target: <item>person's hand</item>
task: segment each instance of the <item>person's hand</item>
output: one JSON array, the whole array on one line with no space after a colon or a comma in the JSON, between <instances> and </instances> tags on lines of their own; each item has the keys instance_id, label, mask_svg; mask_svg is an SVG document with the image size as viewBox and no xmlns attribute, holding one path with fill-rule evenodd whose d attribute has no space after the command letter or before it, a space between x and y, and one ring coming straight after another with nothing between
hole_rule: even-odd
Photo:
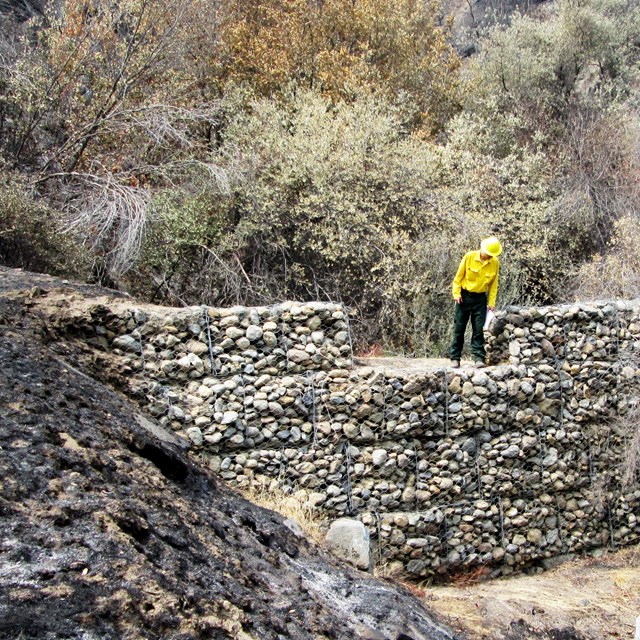
<instances>
[{"instance_id":1,"label":"person's hand","mask_svg":"<svg viewBox=\"0 0 640 640\"><path fill-rule=\"evenodd\" d=\"M488 306L488 308L491 312L495 312L495 306Z\"/></svg>"},{"instance_id":2,"label":"person's hand","mask_svg":"<svg viewBox=\"0 0 640 640\"><path fill-rule=\"evenodd\" d=\"M454 298L456 304L461 304L462 300L462 298L460 297L456 298Z\"/></svg>"}]
</instances>

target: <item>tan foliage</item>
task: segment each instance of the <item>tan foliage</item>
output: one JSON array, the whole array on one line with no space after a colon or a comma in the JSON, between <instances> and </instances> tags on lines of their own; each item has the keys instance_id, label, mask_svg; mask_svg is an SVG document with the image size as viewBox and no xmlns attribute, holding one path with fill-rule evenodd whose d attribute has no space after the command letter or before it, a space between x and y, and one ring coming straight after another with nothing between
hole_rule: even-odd
<instances>
[{"instance_id":1,"label":"tan foliage","mask_svg":"<svg viewBox=\"0 0 640 640\"><path fill-rule=\"evenodd\" d=\"M437 5L419 0L289 0L252 0L248 1L226 2L221 12L221 26L214 64L220 81L247 82L263 95L281 92L293 81L303 86L320 90L334 100L351 98L363 89L384 93L389 97L400 98L403 93L412 104L409 108L414 124L431 128L440 126L457 108L457 71L459 60L447 42L445 28L438 26Z\"/></svg>"},{"instance_id":2,"label":"tan foliage","mask_svg":"<svg viewBox=\"0 0 640 640\"><path fill-rule=\"evenodd\" d=\"M45 57L41 64L51 77L47 86L34 86L33 123L43 116L46 103L53 103L57 110L56 116L64 119L65 134L60 143L54 146L43 171L56 167L68 172L98 162L113 173L124 171L134 158L129 155L132 130L131 124L143 123L153 106L177 109L186 101L192 81L187 62L185 45L195 46L201 34L199 29L193 30L199 10L204 10L203 2L133 0L112 4L99 3L91 7L79 0L66 0L64 10L51 27L41 31L39 52ZM158 130L155 143L163 138ZM90 154L86 154L89 145L93 145ZM85 155L91 156L81 164Z\"/></svg>"},{"instance_id":3,"label":"tan foliage","mask_svg":"<svg viewBox=\"0 0 640 640\"><path fill-rule=\"evenodd\" d=\"M257 481L239 488L245 498L262 507L274 511L295 522L302 530L308 538L316 543L323 543L325 536L325 531L327 527L327 519L323 516L322 512L311 505L306 491L286 492L278 485L276 481L262 482Z\"/></svg>"}]
</instances>

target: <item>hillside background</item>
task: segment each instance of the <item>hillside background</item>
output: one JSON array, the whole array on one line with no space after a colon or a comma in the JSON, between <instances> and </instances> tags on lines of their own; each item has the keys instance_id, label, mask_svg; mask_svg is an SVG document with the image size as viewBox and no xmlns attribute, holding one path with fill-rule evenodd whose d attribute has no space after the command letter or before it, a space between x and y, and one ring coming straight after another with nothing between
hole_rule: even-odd
<instances>
[{"instance_id":1,"label":"hillside background","mask_svg":"<svg viewBox=\"0 0 640 640\"><path fill-rule=\"evenodd\" d=\"M357 0L148 0L32 2L1 0L0 13L0 263L82 279L127 290L146 300L171 304L254 305L289 299L342 301L354 311L352 324L360 350L382 349L414 355L440 355L448 339L451 306L449 284L460 257L487 234L499 235L505 248L499 304L541 304L579 298L640 296L640 233L637 226L640 197L640 6L635 0L477 1Z\"/></svg>"}]
</instances>

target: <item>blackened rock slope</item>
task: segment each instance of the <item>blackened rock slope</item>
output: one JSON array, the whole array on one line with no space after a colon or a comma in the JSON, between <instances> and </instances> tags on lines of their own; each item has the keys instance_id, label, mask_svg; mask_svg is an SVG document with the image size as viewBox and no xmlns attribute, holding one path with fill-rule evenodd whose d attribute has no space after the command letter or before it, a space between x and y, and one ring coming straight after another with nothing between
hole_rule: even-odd
<instances>
[{"instance_id":1,"label":"blackened rock slope","mask_svg":"<svg viewBox=\"0 0 640 640\"><path fill-rule=\"evenodd\" d=\"M159 438L143 425L150 425L121 396L65 362L42 341L48 336L42 324L17 296L0 296L0 639L187 638L282 639L359 638L405 640L444 640L455 636L434 622L421 603L407 592L338 564L286 526L280 515L259 508L230 491L210 473L189 460L172 434Z\"/></svg>"}]
</instances>

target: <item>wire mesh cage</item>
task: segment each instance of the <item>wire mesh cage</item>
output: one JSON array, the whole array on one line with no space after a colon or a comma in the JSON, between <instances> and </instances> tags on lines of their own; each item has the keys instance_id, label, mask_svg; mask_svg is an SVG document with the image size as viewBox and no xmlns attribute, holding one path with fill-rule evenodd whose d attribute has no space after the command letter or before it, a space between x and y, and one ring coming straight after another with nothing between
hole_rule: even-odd
<instances>
[{"instance_id":1,"label":"wire mesh cage","mask_svg":"<svg viewBox=\"0 0 640 640\"><path fill-rule=\"evenodd\" d=\"M348 310L340 305L284 303L273 307L220 309L200 308L150 314L132 308L117 313L98 307L93 310L85 336L94 346L114 352L127 374L131 393L161 424L184 435L225 481L234 486L275 483L283 492L302 492L323 517L355 516L370 528L378 564L421 578L483 566L490 576L538 565L553 556L638 542L640 494L636 474L629 475L629 451L637 441L638 420L628 418L637 406L640 344L640 309L636 303L607 302L532 309L510 308L498 314L487 335L488 358L495 366L480 370L433 367L421 371L354 366Z\"/></svg>"}]
</instances>

